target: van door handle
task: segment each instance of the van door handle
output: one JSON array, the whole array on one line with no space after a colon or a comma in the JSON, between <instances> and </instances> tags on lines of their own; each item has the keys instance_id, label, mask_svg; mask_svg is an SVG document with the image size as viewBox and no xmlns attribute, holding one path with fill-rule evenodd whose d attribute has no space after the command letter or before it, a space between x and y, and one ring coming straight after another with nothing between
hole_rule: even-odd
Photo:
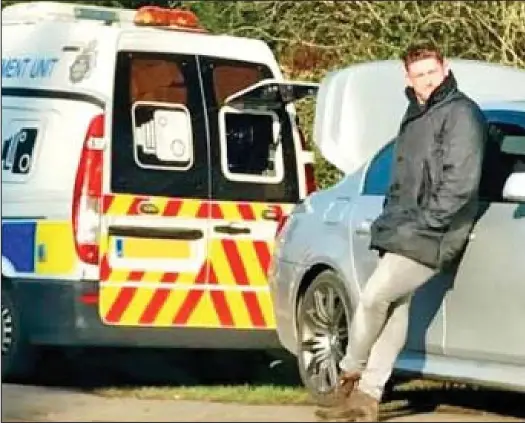
<instances>
[{"instance_id":1,"label":"van door handle","mask_svg":"<svg viewBox=\"0 0 525 423\"><path fill-rule=\"evenodd\" d=\"M246 227L242 227L231 225L226 225L222 226L215 226L214 229L215 232L219 233L233 235L248 234L252 231L250 229Z\"/></svg>"},{"instance_id":2,"label":"van door handle","mask_svg":"<svg viewBox=\"0 0 525 423\"><path fill-rule=\"evenodd\" d=\"M369 236L371 233L371 227L373 222L371 219L367 219L359 223L359 224L355 230L355 233L358 235Z\"/></svg>"},{"instance_id":3,"label":"van door handle","mask_svg":"<svg viewBox=\"0 0 525 423\"><path fill-rule=\"evenodd\" d=\"M270 206L262 211L262 217L264 220L268 220L279 221L282 217L282 213L280 209L279 208Z\"/></svg>"},{"instance_id":4,"label":"van door handle","mask_svg":"<svg viewBox=\"0 0 525 423\"><path fill-rule=\"evenodd\" d=\"M133 227L129 226L111 226L108 231L109 236L143 238L158 239L175 239L192 241L196 241L203 238L204 234L202 230L198 229L170 228Z\"/></svg>"},{"instance_id":5,"label":"van door handle","mask_svg":"<svg viewBox=\"0 0 525 423\"><path fill-rule=\"evenodd\" d=\"M145 201L140 203L139 208L140 212L144 214L158 214L159 210L158 206L153 203L148 201Z\"/></svg>"}]
</instances>

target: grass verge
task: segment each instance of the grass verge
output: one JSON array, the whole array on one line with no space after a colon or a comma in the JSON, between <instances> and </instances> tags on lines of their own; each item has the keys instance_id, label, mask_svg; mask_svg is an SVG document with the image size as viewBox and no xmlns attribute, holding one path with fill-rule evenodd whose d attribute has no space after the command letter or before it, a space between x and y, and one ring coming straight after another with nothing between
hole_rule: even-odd
<instances>
[{"instance_id":1,"label":"grass verge","mask_svg":"<svg viewBox=\"0 0 525 423\"><path fill-rule=\"evenodd\" d=\"M106 387L93 389L93 393L108 398L120 398L124 397L140 399L183 400L208 401L228 403L239 403L255 405L314 405L314 402L303 386L280 386L269 384L254 385L246 384L238 385L212 385L178 386ZM445 383L425 380L414 380L396 386L394 391L418 391L446 389Z\"/></svg>"},{"instance_id":2,"label":"grass verge","mask_svg":"<svg viewBox=\"0 0 525 423\"><path fill-rule=\"evenodd\" d=\"M142 399L183 400L208 401L228 403L241 403L255 405L274 405L278 404L297 405L313 405L313 402L304 388L300 387L286 387L270 385L261 385L255 386L246 384L244 385L202 386L186 386L175 387L171 386L161 387L98 388L93 390L93 393L108 398L120 398L124 397Z\"/></svg>"}]
</instances>

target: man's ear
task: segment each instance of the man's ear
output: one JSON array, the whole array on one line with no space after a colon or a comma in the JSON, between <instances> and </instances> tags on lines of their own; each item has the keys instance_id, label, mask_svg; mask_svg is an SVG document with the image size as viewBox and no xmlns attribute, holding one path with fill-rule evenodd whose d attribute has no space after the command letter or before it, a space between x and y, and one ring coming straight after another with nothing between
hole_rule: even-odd
<instances>
[{"instance_id":1,"label":"man's ear","mask_svg":"<svg viewBox=\"0 0 525 423\"><path fill-rule=\"evenodd\" d=\"M408 72L405 72L405 80L406 86L411 87L413 87L413 84L411 79L408 74Z\"/></svg>"},{"instance_id":2,"label":"man's ear","mask_svg":"<svg viewBox=\"0 0 525 423\"><path fill-rule=\"evenodd\" d=\"M450 72L450 65L448 60L446 59L443 60L444 73L448 76Z\"/></svg>"}]
</instances>

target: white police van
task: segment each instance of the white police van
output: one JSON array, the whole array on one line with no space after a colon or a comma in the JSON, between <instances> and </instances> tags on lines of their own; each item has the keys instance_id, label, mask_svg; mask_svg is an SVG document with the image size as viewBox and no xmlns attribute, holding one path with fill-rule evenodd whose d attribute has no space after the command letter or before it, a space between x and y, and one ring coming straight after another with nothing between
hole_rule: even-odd
<instances>
[{"instance_id":1,"label":"white police van","mask_svg":"<svg viewBox=\"0 0 525 423\"><path fill-rule=\"evenodd\" d=\"M19 375L27 369L36 346L136 346L222 348L264 348L279 345L267 278L274 237L288 211L315 188L312 159L298 127L293 101L316 92L318 84L285 81L270 49L263 41L208 33L191 12L148 7L134 11L54 2L28 2L7 7L2 10L2 375Z\"/></svg>"}]
</instances>

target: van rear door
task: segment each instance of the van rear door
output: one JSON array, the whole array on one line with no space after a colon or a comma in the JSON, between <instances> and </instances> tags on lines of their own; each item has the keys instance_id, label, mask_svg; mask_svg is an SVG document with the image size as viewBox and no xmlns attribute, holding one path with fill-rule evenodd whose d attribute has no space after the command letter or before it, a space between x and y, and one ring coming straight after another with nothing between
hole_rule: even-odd
<instances>
[{"instance_id":1,"label":"van rear door","mask_svg":"<svg viewBox=\"0 0 525 423\"><path fill-rule=\"evenodd\" d=\"M203 289L208 277L206 262L208 252L208 203L210 188L208 142L203 116L203 104L195 55L158 53L125 50L118 52L116 70L111 145L107 152L110 172L106 182L103 206L103 223L100 279L101 283L99 309L100 317L106 324L125 326L214 326L217 320L209 310L211 304Z\"/></svg>"},{"instance_id":2,"label":"van rear door","mask_svg":"<svg viewBox=\"0 0 525 423\"><path fill-rule=\"evenodd\" d=\"M200 61L209 125L211 157L211 192L212 200L209 247L210 261L210 283L215 291L223 293L227 306L223 325L240 329L275 329L275 324L267 277L276 231L281 220L304 195L303 153L299 140L299 135L291 114L287 110L287 104L302 95L315 92L316 84L311 84L308 90L293 89L293 83L288 83L287 98L280 95L279 82L275 81L269 68L261 64L200 56Z\"/></svg>"}]
</instances>

